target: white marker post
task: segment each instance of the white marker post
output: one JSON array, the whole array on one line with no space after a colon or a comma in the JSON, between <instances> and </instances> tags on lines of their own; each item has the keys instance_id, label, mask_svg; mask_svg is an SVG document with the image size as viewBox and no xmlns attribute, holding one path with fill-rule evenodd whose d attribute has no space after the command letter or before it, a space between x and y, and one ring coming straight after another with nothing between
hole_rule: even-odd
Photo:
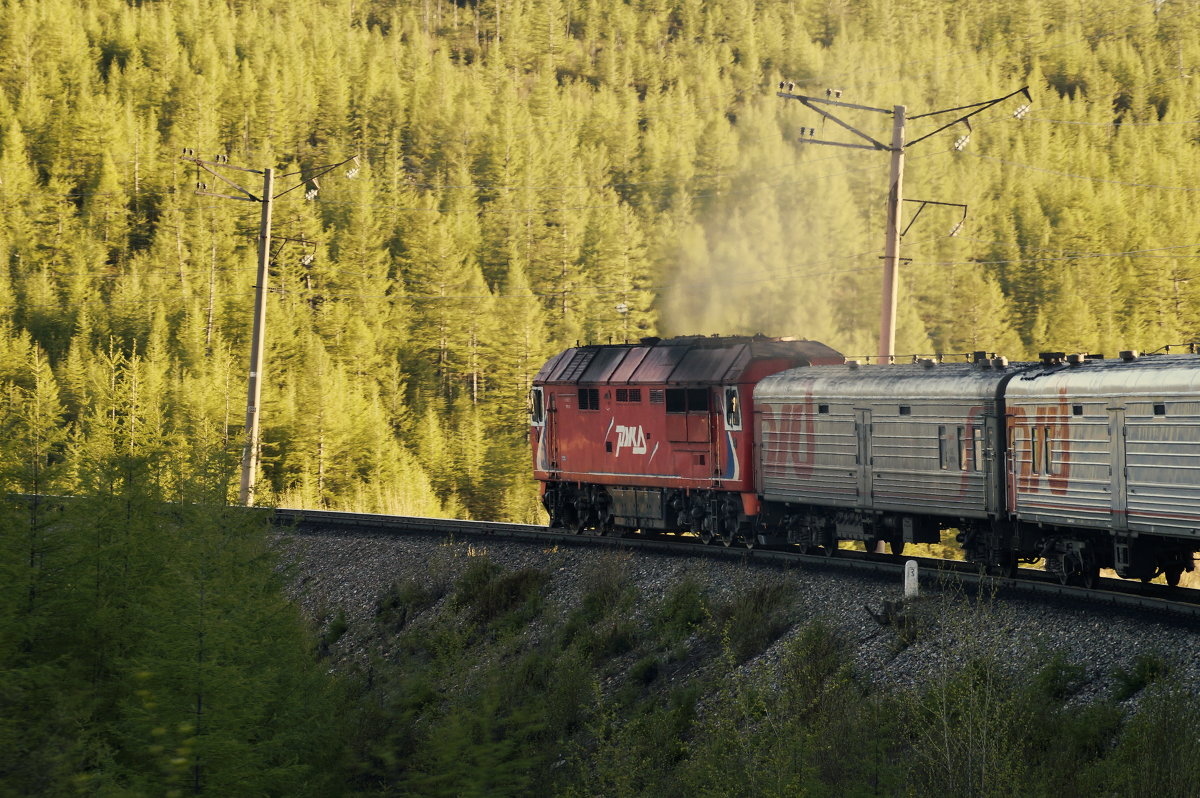
<instances>
[{"instance_id":1,"label":"white marker post","mask_svg":"<svg viewBox=\"0 0 1200 798\"><path fill-rule=\"evenodd\" d=\"M905 565L904 574L904 596L905 600L916 598L919 593L918 568L918 564L916 560L908 560Z\"/></svg>"}]
</instances>

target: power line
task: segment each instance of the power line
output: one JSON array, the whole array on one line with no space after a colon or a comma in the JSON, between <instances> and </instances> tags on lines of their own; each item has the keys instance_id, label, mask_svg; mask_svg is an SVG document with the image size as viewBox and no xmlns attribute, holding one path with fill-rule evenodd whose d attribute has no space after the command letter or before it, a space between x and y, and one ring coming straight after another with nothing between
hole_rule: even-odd
<instances>
[{"instance_id":1,"label":"power line","mask_svg":"<svg viewBox=\"0 0 1200 798\"><path fill-rule=\"evenodd\" d=\"M1142 122L1130 121L1108 122L1095 122L1075 120L1053 119L1034 116L1027 116L1020 120L1002 120L1015 123L1028 122L1038 122L1071 125L1105 127L1148 126L1200 125L1200 120L1174 121L1150 121Z\"/></svg>"},{"instance_id":2,"label":"power line","mask_svg":"<svg viewBox=\"0 0 1200 798\"><path fill-rule=\"evenodd\" d=\"M1179 249L1200 249L1200 242L1191 244L1103 253L1082 253L1048 257L989 260L972 259L963 261L913 261L921 265L942 266L971 265L995 265L1017 263L1051 262L1058 261L1122 257ZM1194 255L1185 255L1173 256L1181 259L1186 258L1200 258L1200 252Z\"/></svg>"},{"instance_id":3,"label":"power line","mask_svg":"<svg viewBox=\"0 0 1200 798\"><path fill-rule=\"evenodd\" d=\"M1084 175L1027 164L997 157L968 153L959 153L965 156L980 159L993 161L1030 170L1066 177L1100 183L1142 188L1189 192L1199 192L1200 188L1192 187L1172 186L1116 180Z\"/></svg>"}]
</instances>

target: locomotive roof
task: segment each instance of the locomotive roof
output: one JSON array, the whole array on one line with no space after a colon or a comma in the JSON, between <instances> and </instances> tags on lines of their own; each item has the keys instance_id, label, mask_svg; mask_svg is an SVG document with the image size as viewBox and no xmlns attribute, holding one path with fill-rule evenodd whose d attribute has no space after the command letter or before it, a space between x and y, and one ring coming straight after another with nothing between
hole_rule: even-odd
<instances>
[{"instance_id":1,"label":"locomotive roof","mask_svg":"<svg viewBox=\"0 0 1200 798\"><path fill-rule=\"evenodd\" d=\"M534 378L536 383L567 384L718 384L736 382L753 361L781 358L791 359L800 364L816 362L841 362L843 355L816 341L758 336L720 337L689 336L665 339L645 338L635 343L581 346L568 349L548 361Z\"/></svg>"},{"instance_id":2,"label":"locomotive roof","mask_svg":"<svg viewBox=\"0 0 1200 798\"><path fill-rule=\"evenodd\" d=\"M1005 394L1017 402L1023 399L1059 398L1061 389L1073 398L1130 396L1142 399L1173 394L1200 394L1200 356L1188 354L1162 354L1138 357L1127 361L1119 359L1088 360L1074 366L1065 364L1037 368L1012 381Z\"/></svg>"},{"instance_id":3,"label":"locomotive roof","mask_svg":"<svg viewBox=\"0 0 1200 798\"><path fill-rule=\"evenodd\" d=\"M885 399L908 400L933 399L994 399L999 385L1026 366L1020 365L994 369L971 363L951 363L947 364L915 365L908 364L823 366L788 370L765 378L756 386L755 395L757 401L794 401L797 395L811 394L826 399Z\"/></svg>"}]
</instances>

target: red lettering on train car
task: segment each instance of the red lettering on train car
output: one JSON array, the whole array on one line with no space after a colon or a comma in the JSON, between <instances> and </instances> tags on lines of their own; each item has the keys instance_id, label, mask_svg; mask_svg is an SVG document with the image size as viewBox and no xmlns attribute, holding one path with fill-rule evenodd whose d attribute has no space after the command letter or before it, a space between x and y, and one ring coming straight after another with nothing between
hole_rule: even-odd
<instances>
[{"instance_id":1,"label":"red lettering on train car","mask_svg":"<svg viewBox=\"0 0 1200 798\"><path fill-rule=\"evenodd\" d=\"M1057 463L1047 462L1046 469L1050 491L1055 495L1067 495L1071 461L1070 410L1068 405L1066 388L1062 386L1059 390L1059 401L1057 405L1043 408L1048 424L1048 441L1058 443L1060 457ZM1052 450L1052 444L1047 444L1047 455Z\"/></svg>"},{"instance_id":2,"label":"red lettering on train car","mask_svg":"<svg viewBox=\"0 0 1200 798\"><path fill-rule=\"evenodd\" d=\"M762 427L764 445L770 441L770 446L764 446L764 465L793 471L796 476L803 478L811 477L816 456L815 447L815 423L813 409L812 393L810 388L806 393L804 401L800 403L768 404L764 408Z\"/></svg>"},{"instance_id":3,"label":"red lettering on train car","mask_svg":"<svg viewBox=\"0 0 1200 798\"><path fill-rule=\"evenodd\" d=\"M1065 388L1059 388L1059 400L1056 404L1035 406L1031 417L1021 406L1009 408L1010 478L1018 492L1037 493L1043 490L1043 477L1047 488L1052 495L1064 496L1068 493L1071 467L1070 409Z\"/></svg>"}]
</instances>

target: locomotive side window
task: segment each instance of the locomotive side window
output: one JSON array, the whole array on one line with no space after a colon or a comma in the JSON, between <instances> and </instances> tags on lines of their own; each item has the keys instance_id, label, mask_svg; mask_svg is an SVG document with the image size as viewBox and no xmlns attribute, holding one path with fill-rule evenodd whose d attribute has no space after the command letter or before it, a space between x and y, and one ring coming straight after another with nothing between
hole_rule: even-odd
<instances>
[{"instance_id":1,"label":"locomotive side window","mask_svg":"<svg viewBox=\"0 0 1200 798\"><path fill-rule=\"evenodd\" d=\"M544 422L544 407L543 392L541 388L534 388L531 392L531 423L538 426Z\"/></svg>"},{"instance_id":2,"label":"locomotive side window","mask_svg":"<svg viewBox=\"0 0 1200 798\"><path fill-rule=\"evenodd\" d=\"M600 410L599 394L599 390L595 388L580 388L578 391L578 405L580 410Z\"/></svg>"},{"instance_id":3,"label":"locomotive side window","mask_svg":"<svg viewBox=\"0 0 1200 798\"><path fill-rule=\"evenodd\" d=\"M984 428L972 428L973 436L974 466L974 471L982 471L984 467Z\"/></svg>"},{"instance_id":4,"label":"locomotive side window","mask_svg":"<svg viewBox=\"0 0 1200 798\"><path fill-rule=\"evenodd\" d=\"M619 403L641 403L641 388L623 389L620 388L616 390L616 401Z\"/></svg>"},{"instance_id":5,"label":"locomotive side window","mask_svg":"<svg viewBox=\"0 0 1200 798\"><path fill-rule=\"evenodd\" d=\"M741 419L741 410L739 396L737 387L727 387L725 390L725 414L726 428L730 430L739 430L742 428Z\"/></svg>"},{"instance_id":6,"label":"locomotive side window","mask_svg":"<svg viewBox=\"0 0 1200 798\"><path fill-rule=\"evenodd\" d=\"M705 412L709 411L709 389L699 388L701 389L666 389L666 413Z\"/></svg>"}]
</instances>

